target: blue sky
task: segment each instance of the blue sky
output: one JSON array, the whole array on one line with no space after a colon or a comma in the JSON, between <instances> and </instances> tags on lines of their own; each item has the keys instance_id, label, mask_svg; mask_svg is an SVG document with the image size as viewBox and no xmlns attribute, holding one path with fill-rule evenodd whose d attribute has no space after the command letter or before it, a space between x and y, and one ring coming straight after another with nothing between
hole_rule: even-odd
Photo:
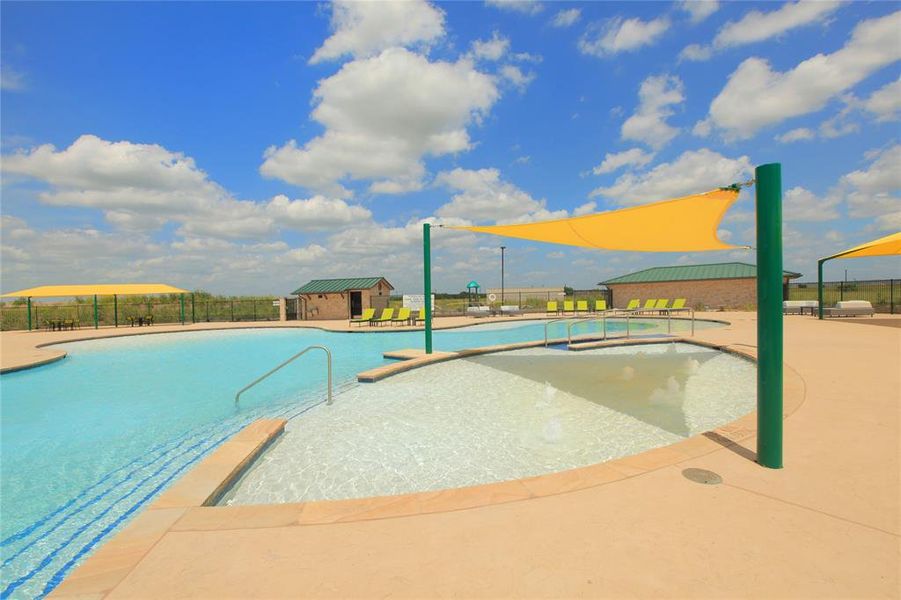
<instances>
[{"instance_id":1,"label":"blue sky","mask_svg":"<svg viewBox=\"0 0 901 600\"><path fill-rule=\"evenodd\" d=\"M371 3L1 3L2 16L2 290L41 284L149 280L224 293L287 293L310 278L383 274L402 292L421 288L421 223L521 222L606 210L702 191L750 178L755 164L782 162L784 175L785 267L814 277L816 258L901 229L901 147L899 143L901 16L896 3L767 2L585 3L411 1ZM457 292L473 277L488 287L499 284L499 244L507 244L507 285L572 285L583 289L607 278L654 265L755 260L746 250L679 255L589 251L441 230L435 232L435 287ZM753 244L753 195L746 190L722 223L720 236L736 244ZM901 277L896 258L827 262L827 277Z\"/></svg>"}]
</instances>

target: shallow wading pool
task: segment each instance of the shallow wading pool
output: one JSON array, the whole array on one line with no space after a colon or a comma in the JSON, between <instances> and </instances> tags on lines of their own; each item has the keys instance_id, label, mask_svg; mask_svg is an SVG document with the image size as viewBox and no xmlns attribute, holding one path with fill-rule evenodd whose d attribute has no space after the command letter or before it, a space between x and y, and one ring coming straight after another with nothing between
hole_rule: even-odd
<instances>
[{"instance_id":1,"label":"shallow wading pool","mask_svg":"<svg viewBox=\"0 0 901 600\"><path fill-rule=\"evenodd\" d=\"M381 354L388 350L422 347L422 332L336 333L306 328L215 331L121 337L57 345L70 355L60 362L0 376L0 450L2 457L0 540L0 596L33 597L48 593L86 556L168 486L222 442L258 417L293 417L324 400L325 370L322 354L308 354L242 396L240 408L234 407L234 394L250 381L308 345L321 344L332 349L337 396L333 408L352 412L354 394L383 385L356 386L355 373L388 363ZM435 332L435 349L450 350L544 339L544 321L510 321ZM666 333L665 320L641 319L631 322L633 336ZM602 324L589 322L574 329L575 335L597 334ZM567 337L567 321L552 324L550 338ZM607 324L610 335L622 334L624 323L610 319ZM686 334L690 324L673 320L673 334ZM495 392L507 384L503 370L496 370ZM719 324L698 321L697 329ZM421 384L411 383L410 394Z\"/></svg>"}]
</instances>

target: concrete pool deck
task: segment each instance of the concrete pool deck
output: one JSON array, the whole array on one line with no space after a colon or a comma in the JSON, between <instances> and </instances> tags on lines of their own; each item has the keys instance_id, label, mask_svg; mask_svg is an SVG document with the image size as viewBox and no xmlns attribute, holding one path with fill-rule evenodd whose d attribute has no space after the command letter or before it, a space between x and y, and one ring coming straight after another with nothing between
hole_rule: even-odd
<instances>
[{"instance_id":1,"label":"concrete pool deck","mask_svg":"<svg viewBox=\"0 0 901 600\"><path fill-rule=\"evenodd\" d=\"M365 518L342 513L340 503L307 503L308 511L289 505L201 508L151 507L119 535L131 530L133 544L115 547L118 535L71 574L54 593L53 597L132 598L161 597L493 597L611 597L897 597L899 593L899 404L901 400L901 330L893 326L879 327L790 315L785 320L785 362L803 385L804 401L785 422L785 469L769 471L754 463L753 418L739 445L701 436L687 441L696 444L718 442L699 455L689 456L666 447L629 457L636 469L604 483L541 495L540 482L527 485L528 493L485 486L453 490L445 495L507 493L509 501L478 504L462 510L457 497L448 509L400 516L389 505L403 503L404 496L374 502ZM699 330L694 340L755 353L757 321L751 313L714 313L707 316L731 321L728 327ZM686 468L708 469L723 477L722 485L701 485L682 476ZM605 462L593 468L610 474L618 468ZM7 344L3 333L4 365Z\"/></svg>"}]
</instances>

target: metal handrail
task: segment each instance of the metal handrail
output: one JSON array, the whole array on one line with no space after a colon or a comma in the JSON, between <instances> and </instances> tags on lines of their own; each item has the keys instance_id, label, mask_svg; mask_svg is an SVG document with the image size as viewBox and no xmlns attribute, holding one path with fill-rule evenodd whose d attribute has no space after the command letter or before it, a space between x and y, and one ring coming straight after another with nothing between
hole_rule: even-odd
<instances>
[{"instance_id":1,"label":"metal handrail","mask_svg":"<svg viewBox=\"0 0 901 600\"><path fill-rule=\"evenodd\" d=\"M259 377L239 391L235 397L235 405L237 406L240 397L243 393L271 375L312 349L320 349L326 353L327 361L327 378L328 389L327 404L331 405L333 400L332 387L332 362L330 350L324 346L318 345L312 345L302 350L263 375Z\"/></svg>"},{"instance_id":2,"label":"metal handrail","mask_svg":"<svg viewBox=\"0 0 901 600\"><path fill-rule=\"evenodd\" d=\"M567 343L570 344L572 343L572 328L576 325L589 322L602 320L604 323L604 339L606 339L606 313L600 317L585 317L579 318L570 323L567 328Z\"/></svg>"},{"instance_id":3,"label":"metal handrail","mask_svg":"<svg viewBox=\"0 0 901 600\"><path fill-rule=\"evenodd\" d=\"M557 322L564 321L571 319L573 317L565 317L561 318L557 318L545 322L544 327L544 344L546 348L549 342L548 337L548 326L553 323Z\"/></svg>"}]
</instances>

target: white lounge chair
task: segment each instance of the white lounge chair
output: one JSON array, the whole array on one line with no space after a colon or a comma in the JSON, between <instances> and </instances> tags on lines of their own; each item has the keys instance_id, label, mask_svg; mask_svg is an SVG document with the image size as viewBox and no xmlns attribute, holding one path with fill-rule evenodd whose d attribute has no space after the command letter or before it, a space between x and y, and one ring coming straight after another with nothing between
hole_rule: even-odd
<instances>
[{"instance_id":1,"label":"white lounge chair","mask_svg":"<svg viewBox=\"0 0 901 600\"><path fill-rule=\"evenodd\" d=\"M857 316L866 315L873 316L875 312L870 302L857 300L851 300L847 301L839 301L834 308L824 308L824 316L838 317L849 316Z\"/></svg>"},{"instance_id":2,"label":"white lounge chair","mask_svg":"<svg viewBox=\"0 0 901 600\"><path fill-rule=\"evenodd\" d=\"M507 315L511 316L524 314L522 310L519 306L513 305L502 305L500 311L502 315Z\"/></svg>"},{"instance_id":3,"label":"white lounge chair","mask_svg":"<svg viewBox=\"0 0 901 600\"><path fill-rule=\"evenodd\" d=\"M809 309L812 314L814 314L818 308L819 304L817 300L791 300L783 302L783 314L804 314Z\"/></svg>"}]
</instances>

